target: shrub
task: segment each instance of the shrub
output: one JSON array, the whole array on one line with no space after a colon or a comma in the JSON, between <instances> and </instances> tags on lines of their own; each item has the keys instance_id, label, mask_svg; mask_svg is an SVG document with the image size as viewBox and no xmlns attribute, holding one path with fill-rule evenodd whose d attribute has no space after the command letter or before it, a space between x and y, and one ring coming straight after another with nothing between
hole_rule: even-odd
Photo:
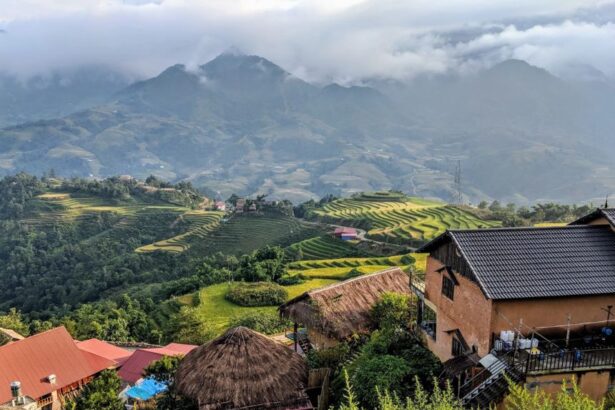
<instances>
[{"instance_id":1,"label":"shrub","mask_svg":"<svg viewBox=\"0 0 615 410\"><path fill-rule=\"evenodd\" d=\"M400 262L405 265L410 265L414 264L416 260L411 256L409 255L405 255L400 258Z\"/></svg>"},{"instance_id":2,"label":"shrub","mask_svg":"<svg viewBox=\"0 0 615 410\"><path fill-rule=\"evenodd\" d=\"M286 275L277 280L278 285L287 286L294 285L304 283L305 281L301 275Z\"/></svg>"},{"instance_id":3,"label":"shrub","mask_svg":"<svg viewBox=\"0 0 615 410\"><path fill-rule=\"evenodd\" d=\"M388 292L383 294L380 300L372 307L371 314L372 320L375 326L382 329L393 328L405 328L408 326L410 318L410 301L409 296L390 292Z\"/></svg>"},{"instance_id":4,"label":"shrub","mask_svg":"<svg viewBox=\"0 0 615 410\"><path fill-rule=\"evenodd\" d=\"M350 346L346 343L340 343L340 344L330 348L310 351L307 356L307 360L310 368L329 368L333 370L337 369L350 358L351 351Z\"/></svg>"},{"instance_id":5,"label":"shrub","mask_svg":"<svg viewBox=\"0 0 615 410\"><path fill-rule=\"evenodd\" d=\"M253 312L249 314L236 319L231 322L230 327L243 326L265 334L274 334L282 332L292 324L288 320L281 318L276 313L257 312Z\"/></svg>"},{"instance_id":6,"label":"shrub","mask_svg":"<svg viewBox=\"0 0 615 410\"><path fill-rule=\"evenodd\" d=\"M401 397L410 395L410 384L407 379L411 371L410 367L406 361L402 358L390 355L382 355L373 357L363 361L358 365L353 375L352 380L359 402L363 403L370 408L377 408L377 388L381 391L388 391Z\"/></svg>"},{"instance_id":7,"label":"shrub","mask_svg":"<svg viewBox=\"0 0 615 410\"><path fill-rule=\"evenodd\" d=\"M287 291L281 286L277 284L269 282L259 282L255 283L241 283L233 286L225 296L227 300L241 306L253 307L262 306L274 306L279 305L285 302L288 296Z\"/></svg>"},{"instance_id":8,"label":"shrub","mask_svg":"<svg viewBox=\"0 0 615 410\"><path fill-rule=\"evenodd\" d=\"M344 277L345 280L350 279L361 276L364 274L359 270L360 269L354 268L348 272Z\"/></svg>"}]
</instances>

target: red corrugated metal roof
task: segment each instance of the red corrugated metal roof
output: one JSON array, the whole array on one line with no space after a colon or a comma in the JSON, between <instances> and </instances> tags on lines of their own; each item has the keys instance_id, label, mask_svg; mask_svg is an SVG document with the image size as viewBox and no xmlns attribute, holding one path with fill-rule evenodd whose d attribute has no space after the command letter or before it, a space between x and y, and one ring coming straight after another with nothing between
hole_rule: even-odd
<instances>
[{"instance_id":1,"label":"red corrugated metal roof","mask_svg":"<svg viewBox=\"0 0 615 410\"><path fill-rule=\"evenodd\" d=\"M106 368L115 367L115 363L107 359L79 350L65 327L59 327L1 347L0 348L0 403L8 402L11 398L10 385L11 381L21 381L23 394L37 399L56 390L98 373ZM56 384L48 383L47 377L52 374L56 374Z\"/></svg>"},{"instance_id":2,"label":"red corrugated metal roof","mask_svg":"<svg viewBox=\"0 0 615 410\"><path fill-rule=\"evenodd\" d=\"M344 234L351 235L355 234L354 235L358 234L355 228L343 227L339 227L335 229L334 234L339 235Z\"/></svg>"},{"instance_id":3,"label":"red corrugated metal roof","mask_svg":"<svg viewBox=\"0 0 615 410\"><path fill-rule=\"evenodd\" d=\"M161 348L140 349L136 350L128 360L126 360L118 372L121 379L131 384L133 384L143 377L144 369L150 364L160 359L165 356L177 356L186 354L198 346L173 343Z\"/></svg>"},{"instance_id":4,"label":"red corrugated metal roof","mask_svg":"<svg viewBox=\"0 0 615 410\"><path fill-rule=\"evenodd\" d=\"M78 348L82 350L113 361L118 364L122 364L131 356L132 352L103 341L96 339L90 339L83 341L76 341Z\"/></svg>"}]
</instances>

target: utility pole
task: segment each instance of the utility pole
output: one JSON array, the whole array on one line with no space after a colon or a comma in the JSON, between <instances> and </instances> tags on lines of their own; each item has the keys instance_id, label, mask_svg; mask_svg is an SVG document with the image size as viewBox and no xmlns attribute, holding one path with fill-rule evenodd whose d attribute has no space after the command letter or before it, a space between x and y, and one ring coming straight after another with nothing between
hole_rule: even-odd
<instances>
[{"instance_id":1,"label":"utility pole","mask_svg":"<svg viewBox=\"0 0 615 410\"><path fill-rule=\"evenodd\" d=\"M455 200L457 205L461 205L463 201L462 186L462 177L461 160L458 160L457 163L454 176L454 181L456 193L456 196Z\"/></svg>"}]
</instances>

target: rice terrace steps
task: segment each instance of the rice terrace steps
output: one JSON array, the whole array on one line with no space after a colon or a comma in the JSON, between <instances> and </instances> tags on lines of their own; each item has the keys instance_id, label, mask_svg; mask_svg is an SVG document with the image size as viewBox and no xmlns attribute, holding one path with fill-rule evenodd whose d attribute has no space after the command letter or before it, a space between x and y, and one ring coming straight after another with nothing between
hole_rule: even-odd
<instances>
[{"instance_id":1,"label":"rice terrace steps","mask_svg":"<svg viewBox=\"0 0 615 410\"><path fill-rule=\"evenodd\" d=\"M211 232L219 226L220 220L224 217L224 212L214 211L208 211L192 210L180 215L178 219L189 223L189 231L176 236L137 248L135 252L145 252L164 251L176 253L185 251L189 248L191 239L204 239Z\"/></svg>"},{"instance_id":2,"label":"rice terrace steps","mask_svg":"<svg viewBox=\"0 0 615 410\"><path fill-rule=\"evenodd\" d=\"M313 211L313 217L324 222L350 226L361 227L367 229L366 238L384 242L404 243L430 240L448 229L462 229L487 228L499 226L500 222L483 220L466 209L436 201L419 198L407 197L400 193L378 192L376 193L365 193L346 199L338 199L326 204L321 208Z\"/></svg>"}]
</instances>

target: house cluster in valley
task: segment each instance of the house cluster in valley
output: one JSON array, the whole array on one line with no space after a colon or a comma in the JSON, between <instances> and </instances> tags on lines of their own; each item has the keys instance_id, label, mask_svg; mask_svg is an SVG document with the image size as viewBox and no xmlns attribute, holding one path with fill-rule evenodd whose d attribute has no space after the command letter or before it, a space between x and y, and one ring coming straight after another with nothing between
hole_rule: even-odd
<instances>
[{"instance_id":1,"label":"house cluster in valley","mask_svg":"<svg viewBox=\"0 0 615 410\"><path fill-rule=\"evenodd\" d=\"M176 344L127 348L98 340L74 341L63 327L25 338L9 331L11 342L0 348L0 410L57 409L104 369L115 368L125 385L122 395L128 406L136 406L162 392L167 387L145 377L143 371L152 362L164 356L185 356L176 375L177 389L197 402L200 409L327 409L329 374L328 369L309 369L304 356L310 350L332 347L358 334L370 332L370 310L386 291L408 295L412 301L413 329L443 364L442 378L450 381L462 404L470 408L487 408L502 401L508 390L509 381L549 392L560 391L562 384L575 378L581 390L594 399L603 399L615 382L615 209L600 209L566 226L447 231L417 250L428 255L425 273L406 272L397 267L358 277L304 293L280 306L279 314L295 323L291 338L269 337L243 327L229 329L225 334L199 347ZM336 234L356 236L356 231L340 230Z\"/></svg>"}]
</instances>

